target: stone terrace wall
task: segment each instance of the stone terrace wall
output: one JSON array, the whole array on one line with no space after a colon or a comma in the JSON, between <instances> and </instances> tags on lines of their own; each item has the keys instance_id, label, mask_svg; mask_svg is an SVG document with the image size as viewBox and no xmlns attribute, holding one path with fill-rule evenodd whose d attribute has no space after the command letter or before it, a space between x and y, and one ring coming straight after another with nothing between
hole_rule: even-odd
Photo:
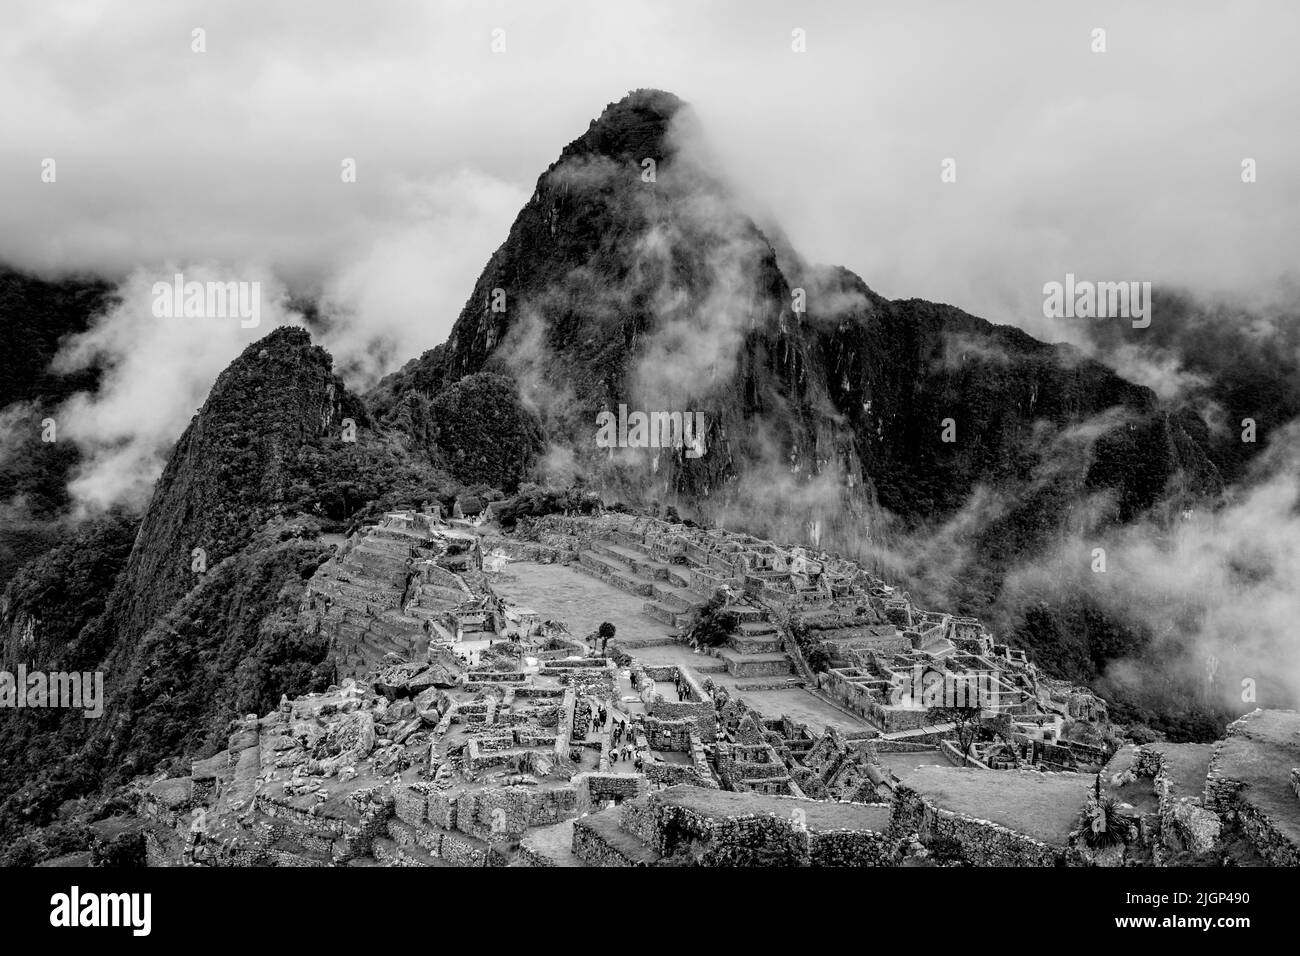
<instances>
[{"instance_id":1,"label":"stone terrace wall","mask_svg":"<svg viewBox=\"0 0 1300 956\"><path fill-rule=\"evenodd\" d=\"M960 844L962 857L974 866L1032 866L1036 867L1060 865L1065 857L1065 848L1053 847L989 821L976 819L928 804L919 794L904 785L899 785L895 792L894 826L897 833L919 832L925 845L946 841L955 841Z\"/></svg>"},{"instance_id":2,"label":"stone terrace wall","mask_svg":"<svg viewBox=\"0 0 1300 956\"><path fill-rule=\"evenodd\" d=\"M767 813L720 817L703 814L687 806L655 801L653 797L642 806L640 802L624 807L623 826L666 857L681 852L691 854L692 862L705 866L803 866L807 865L882 866L896 862L895 842L890 833L864 830L811 831L797 821L795 812L803 801L790 800L791 814L789 818Z\"/></svg>"},{"instance_id":3,"label":"stone terrace wall","mask_svg":"<svg viewBox=\"0 0 1300 956\"><path fill-rule=\"evenodd\" d=\"M510 537L486 536L481 543L485 551L499 550L513 561L527 561L541 564L558 563L568 563L577 559L577 549L568 545L575 542L565 541L552 536L542 541L528 541Z\"/></svg>"},{"instance_id":4,"label":"stone terrace wall","mask_svg":"<svg viewBox=\"0 0 1300 956\"><path fill-rule=\"evenodd\" d=\"M1236 803L1237 818L1243 830L1250 841L1270 865L1294 867L1300 866L1300 849L1279 830L1269 816L1256 806L1246 801Z\"/></svg>"},{"instance_id":5,"label":"stone terrace wall","mask_svg":"<svg viewBox=\"0 0 1300 956\"><path fill-rule=\"evenodd\" d=\"M409 857L418 857L410 847L457 865L481 866L490 863L488 843L520 839L530 828L546 826L577 816L581 795L574 786L546 790L518 787L508 787L447 793L435 790L431 784L415 783L397 788L395 795L395 818L387 823L388 834Z\"/></svg>"}]
</instances>

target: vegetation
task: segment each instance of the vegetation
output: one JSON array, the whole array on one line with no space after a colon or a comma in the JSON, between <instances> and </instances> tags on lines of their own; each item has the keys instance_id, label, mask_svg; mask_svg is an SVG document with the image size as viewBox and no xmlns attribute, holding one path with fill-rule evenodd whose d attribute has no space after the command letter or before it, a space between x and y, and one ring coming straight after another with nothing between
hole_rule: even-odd
<instances>
[{"instance_id":1,"label":"vegetation","mask_svg":"<svg viewBox=\"0 0 1300 956\"><path fill-rule=\"evenodd\" d=\"M1092 849L1102 849L1124 843L1129 827L1118 812L1118 802L1115 797L1107 795L1099 798L1094 793L1090 797L1084 813L1085 828L1083 832L1084 841Z\"/></svg>"},{"instance_id":2,"label":"vegetation","mask_svg":"<svg viewBox=\"0 0 1300 956\"><path fill-rule=\"evenodd\" d=\"M304 538L267 546L265 539L211 570L165 621L151 629L134 655L122 685L130 690L117 703L120 723L115 729L113 751L125 774L147 772L172 756L190 757L212 754L226 745L225 729L231 720L247 713L267 713L277 705L281 694L297 695L326 689L333 671L326 663L327 637L295 633L294 617L306 580L331 552L324 546Z\"/></svg>"},{"instance_id":3,"label":"vegetation","mask_svg":"<svg viewBox=\"0 0 1300 956\"><path fill-rule=\"evenodd\" d=\"M77 653L76 641L83 628L102 613L117 577L125 565L135 539L138 522L124 511L114 510L86 522L70 532L60 526L67 536L53 548L18 571L5 590L4 612L0 616L0 631L9 632L23 628L28 621L39 622L36 645L27 649L34 658L64 668L81 668L94 663Z\"/></svg>"},{"instance_id":4,"label":"vegetation","mask_svg":"<svg viewBox=\"0 0 1300 956\"><path fill-rule=\"evenodd\" d=\"M92 834L88 826L79 820L59 820L44 828L19 837L0 849L0 867L27 867L58 856L89 849L92 841Z\"/></svg>"},{"instance_id":5,"label":"vegetation","mask_svg":"<svg viewBox=\"0 0 1300 956\"><path fill-rule=\"evenodd\" d=\"M824 643L816 643L805 653L805 659L810 669L815 673L820 673L829 670L832 665L833 660L831 655Z\"/></svg>"},{"instance_id":6,"label":"vegetation","mask_svg":"<svg viewBox=\"0 0 1300 956\"><path fill-rule=\"evenodd\" d=\"M738 620L734 613L726 609L726 595L720 589L697 610L685 634L686 639L703 647L714 647L722 645L738 626Z\"/></svg>"},{"instance_id":7,"label":"vegetation","mask_svg":"<svg viewBox=\"0 0 1300 956\"><path fill-rule=\"evenodd\" d=\"M789 614L782 623L798 647L810 669L816 674L829 670L833 663L833 657L825 642L811 639L809 629L802 619ZM859 609L860 614L866 609Z\"/></svg>"},{"instance_id":8,"label":"vegetation","mask_svg":"<svg viewBox=\"0 0 1300 956\"><path fill-rule=\"evenodd\" d=\"M101 721L85 721L77 711L27 710L9 715L12 732L0 739L0 753L7 771L0 780L0 833L13 833L28 824L48 821L63 801L129 780L135 774L188 766L189 758L208 755L225 746L228 722L244 713L265 713L274 708L282 694L298 695L325 688L334 674L326 662L327 642L323 636L298 633L293 623L305 581L331 552L311 538L311 526L298 526L282 541L286 528L274 525L255 537L246 550L212 568L174 610L144 635L137 646L114 644L104 664L81 662L85 641L72 643L63 656L79 659L74 666L105 670L108 707Z\"/></svg>"},{"instance_id":9,"label":"vegetation","mask_svg":"<svg viewBox=\"0 0 1300 956\"><path fill-rule=\"evenodd\" d=\"M69 277L56 282L50 282L0 266L0 335L6 346L0 353L0 408L19 401L31 401L41 397L56 404L77 391L93 389L98 379L97 369L72 375L60 375L50 370L51 363L64 337L86 330L95 315L112 304L111 286L104 282L87 278Z\"/></svg>"},{"instance_id":10,"label":"vegetation","mask_svg":"<svg viewBox=\"0 0 1300 956\"><path fill-rule=\"evenodd\" d=\"M284 510L286 514L302 513L348 524L371 519L394 508L417 506L426 502L437 502L449 509L463 486L448 474L432 466L396 442L382 436L370 436L354 444L326 437L301 445L285 466L286 480Z\"/></svg>"},{"instance_id":11,"label":"vegetation","mask_svg":"<svg viewBox=\"0 0 1300 956\"><path fill-rule=\"evenodd\" d=\"M540 518L547 515L571 513L590 514L600 506L600 499L577 484L563 489L527 483L521 486L513 498L503 503L496 515L503 529L512 531L520 520Z\"/></svg>"},{"instance_id":12,"label":"vegetation","mask_svg":"<svg viewBox=\"0 0 1300 956\"><path fill-rule=\"evenodd\" d=\"M1174 642L1155 640L1154 636L1129 622L1121 621L1084 593L1059 602L1026 602L1011 631L1012 643L1025 649L1046 673L1088 685L1108 702L1112 721L1141 724L1175 742L1206 742L1221 737L1226 723L1236 716L1215 703L1205 700L1190 669L1172 666L1186 651ZM1109 662L1124 658L1133 661L1137 670L1163 677L1138 683L1115 681L1106 673Z\"/></svg>"},{"instance_id":13,"label":"vegetation","mask_svg":"<svg viewBox=\"0 0 1300 956\"><path fill-rule=\"evenodd\" d=\"M482 482L512 493L530 472L545 444L540 422L520 403L515 383L504 375L484 372L465 377L444 389L431 401L435 447L451 474L464 483Z\"/></svg>"},{"instance_id":14,"label":"vegetation","mask_svg":"<svg viewBox=\"0 0 1300 956\"><path fill-rule=\"evenodd\" d=\"M982 712L978 706L930 707L927 712L927 722L933 725L949 723L955 724L954 732L956 737L958 749L963 756L969 755L973 744L979 737L982 727Z\"/></svg>"}]
</instances>

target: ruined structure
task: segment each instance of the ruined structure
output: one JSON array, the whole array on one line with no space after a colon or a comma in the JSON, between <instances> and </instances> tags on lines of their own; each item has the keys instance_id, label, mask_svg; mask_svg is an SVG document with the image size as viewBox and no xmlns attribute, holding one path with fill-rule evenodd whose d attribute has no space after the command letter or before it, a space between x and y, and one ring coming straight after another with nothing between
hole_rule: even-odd
<instances>
[{"instance_id":1,"label":"ruined structure","mask_svg":"<svg viewBox=\"0 0 1300 956\"><path fill-rule=\"evenodd\" d=\"M853 563L747 537L623 514L544 518L510 536L415 512L398 512L342 541L313 577L299 613L301 627L329 634L338 677L333 687L236 722L224 750L193 764L187 777L139 782L134 817L114 818L102 852L135 845L149 862L164 865L893 865L925 862L1027 865L1216 862L1227 852L1293 866L1300 858L1300 773L1278 780L1272 766L1300 767L1300 715L1285 711L1248 714L1218 746L1111 744L1104 703L1085 691L1042 678L1025 655L1000 643L976 621L924 610ZM511 599L520 572L544 569L604 589L611 614L621 594L642 628L625 621L611 644ZM735 629L715 648L689 647L690 624L708 600L731 613ZM1097 818L1123 837L1099 846ZM488 573L481 556L490 551L503 559ZM827 666L814 672L806 660L814 651Z\"/></svg>"}]
</instances>

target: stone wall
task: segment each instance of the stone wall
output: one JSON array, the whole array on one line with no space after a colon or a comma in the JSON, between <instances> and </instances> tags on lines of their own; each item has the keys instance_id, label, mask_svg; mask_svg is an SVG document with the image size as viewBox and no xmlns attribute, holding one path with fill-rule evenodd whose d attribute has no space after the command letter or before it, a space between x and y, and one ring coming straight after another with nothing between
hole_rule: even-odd
<instances>
[{"instance_id":1,"label":"stone wall","mask_svg":"<svg viewBox=\"0 0 1300 956\"><path fill-rule=\"evenodd\" d=\"M895 844L888 833L863 830L813 831L802 825L794 812L801 802L792 800L790 817L773 814L748 814L732 817L719 817L702 814L687 806L666 803L654 804L643 810L630 810L624 817L624 826L643 838L650 836L649 844L666 857L681 853L689 854L693 863L705 866L889 866L896 861Z\"/></svg>"},{"instance_id":2,"label":"stone wall","mask_svg":"<svg viewBox=\"0 0 1300 956\"><path fill-rule=\"evenodd\" d=\"M771 677L787 675L791 674L791 666L789 660L783 655L779 660L748 659L743 657L726 657L727 669L728 673L736 677Z\"/></svg>"},{"instance_id":3,"label":"stone wall","mask_svg":"<svg viewBox=\"0 0 1300 956\"><path fill-rule=\"evenodd\" d=\"M936 744L929 742L906 740L891 740L876 738L866 742L863 746L868 753L915 753L931 751L936 751Z\"/></svg>"},{"instance_id":4,"label":"stone wall","mask_svg":"<svg viewBox=\"0 0 1300 956\"><path fill-rule=\"evenodd\" d=\"M550 825L577 816L579 795L574 787L540 790L524 787L505 787L463 792L456 799L455 828L462 833L485 841L518 839L530 828Z\"/></svg>"},{"instance_id":5,"label":"stone wall","mask_svg":"<svg viewBox=\"0 0 1300 956\"><path fill-rule=\"evenodd\" d=\"M573 835L574 839L573 846L574 853L586 866L605 867L624 867L645 864L631 858L605 839L600 831L583 821L575 825Z\"/></svg>"},{"instance_id":6,"label":"stone wall","mask_svg":"<svg viewBox=\"0 0 1300 956\"><path fill-rule=\"evenodd\" d=\"M716 786L710 778L701 775L697 767L692 764L675 764L646 762L643 766L643 772L650 784L656 786L671 786L682 784L697 786Z\"/></svg>"},{"instance_id":7,"label":"stone wall","mask_svg":"<svg viewBox=\"0 0 1300 956\"><path fill-rule=\"evenodd\" d=\"M917 793L904 785L898 785L895 792L894 827L897 834L919 833L924 846L949 848L958 845L961 858L975 866L1057 866L1064 862L1066 852L1064 847L1053 847L990 821L982 820L930 805Z\"/></svg>"},{"instance_id":8,"label":"stone wall","mask_svg":"<svg viewBox=\"0 0 1300 956\"><path fill-rule=\"evenodd\" d=\"M571 562L577 558L576 540L570 537L551 535L546 537L541 541L527 541L512 537L486 536L482 541L484 551L499 550L513 561L525 561L543 564Z\"/></svg>"},{"instance_id":9,"label":"stone wall","mask_svg":"<svg viewBox=\"0 0 1300 956\"><path fill-rule=\"evenodd\" d=\"M666 721L691 721L695 731L705 743L713 743L717 738L717 722L715 708L712 701L707 698L699 702L677 701L666 701L658 698L646 708L648 715Z\"/></svg>"},{"instance_id":10,"label":"stone wall","mask_svg":"<svg viewBox=\"0 0 1300 956\"><path fill-rule=\"evenodd\" d=\"M1242 802L1238 808L1238 819L1243 830L1259 852L1270 865L1294 867L1300 866L1300 848L1279 830L1271 819L1255 805Z\"/></svg>"},{"instance_id":11,"label":"stone wall","mask_svg":"<svg viewBox=\"0 0 1300 956\"><path fill-rule=\"evenodd\" d=\"M897 845L889 834L869 831L833 831L825 833L809 833L808 862L810 866L887 866L896 865L898 856Z\"/></svg>"},{"instance_id":12,"label":"stone wall","mask_svg":"<svg viewBox=\"0 0 1300 956\"><path fill-rule=\"evenodd\" d=\"M603 807L610 800L620 801L632 799L643 794L646 788L645 778L639 774L626 774L591 772L575 776L572 781L578 793L577 813L590 809Z\"/></svg>"},{"instance_id":13,"label":"stone wall","mask_svg":"<svg viewBox=\"0 0 1300 956\"><path fill-rule=\"evenodd\" d=\"M648 745L655 750L689 753L691 748L691 739L696 727L691 720L667 720L654 717L647 717L642 722Z\"/></svg>"}]
</instances>

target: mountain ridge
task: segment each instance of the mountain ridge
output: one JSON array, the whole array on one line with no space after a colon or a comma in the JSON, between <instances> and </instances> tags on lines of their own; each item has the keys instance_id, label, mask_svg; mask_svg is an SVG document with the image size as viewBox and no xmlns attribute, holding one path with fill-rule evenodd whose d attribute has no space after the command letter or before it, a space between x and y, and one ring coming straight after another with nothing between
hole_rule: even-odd
<instances>
[{"instance_id":1,"label":"mountain ridge","mask_svg":"<svg viewBox=\"0 0 1300 956\"><path fill-rule=\"evenodd\" d=\"M84 622L63 622L60 633L76 633L59 655L115 674L108 717L82 744L90 762L116 761L115 775L148 770L174 746L192 751L236 701L262 706L269 682L250 698L238 695L228 663L233 653L276 662L301 681L317 680L318 645L289 648L273 624L323 550L311 542L323 525L343 526L386 506L449 503L464 491L506 493L527 479L533 461L601 493L637 504L671 505L704 520L853 554L920 527L952 520L982 492L997 502L975 540L988 578L1092 511L1111 523L1216 492L1218 479L1192 433L1147 390L1080 354L941 304L883 298L845 267L814 267L763 231L707 166L684 102L657 91L639 91L610 106L552 163L483 270L445 342L411 361L363 397L349 391L305 329L281 327L250 346L226 369L172 452L131 548L107 594L88 594ZM707 415L706 456L691 460L680 448L601 450L594 441L597 412L622 402L655 409L700 409ZM0 628L11 659L40 602L6 602ZM20 816L61 794L53 785L6 801L7 814ZM179 692L186 680L212 690L201 697ZM965 613L988 596L974 592L957 603ZM358 425L356 443L343 438L344 418ZM194 570L199 547L210 570ZM105 532L118 550L122 528ZM67 778L91 785L84 769ZM225 588L203 576L218 569ZM957 440L942 440L949 421Z\"/></svg>"},{"instance_id":2,"label":"mountain ridge","mask_svg":"<svg viewBox=\"0 0 1300 956\"><path fill-rule=\"evenodd\" d=\"M867 490L833 499L859 516L882 506L909 521L954 510L988 468L1015 459L1010 446L1026 437L1028 420L1047 419L1059 426L1121 404L1176 452L1166 463L1143 459L1143 472L1193 475L1205 493L1217 491L1217 476L1179 421L1160 420L1155 395L1073 349L1039 342L1013 326L998 326L951 307L918 299L886 300L844 267L813 267L769 239L711 173L699 177L699 151L678 133L690 108L672 94L641 90L612 105L547 168L501 246L493 253L446 340L382 381L370 396L380 416L405 393L435 395L454 380L490 367L563 399L545 410L550 438L571 445L580 463L599 472L599 456L582 443L601 407L681 408L702 400L714 421L709 443L720 460L697 462L661 453L653 466L658 480L642 496L669 498L677 506L703 503L752 465L813 475L833 472ZM963 388L972 384L1004 407L1025 406L1019 422L972 414ZM963 449L968 427L976 432L969 463L934 442L946 418L954 419ZM1127 515L1155 501L1152 487L1119 490ZM736 432L760 429L775 439L776 449L761 449ZM709 402L708 372L726 366L714 393L740 399ZM953 336L974 343L956 362L950 369ZM638 155L656 160L656 181L646 184ZM677 362L686 366L685 383L662 371ZM906 462L889 450L910 445L918 460ZM697 347L718 360L706 367L691 354ZM804 514L789 529L820 519ZM803 309L792 302L797 290L804 295ZM507 304L493 310L493 292ZM996 453L978 453L991 440Z\"/></svg>"}]
</instances>

